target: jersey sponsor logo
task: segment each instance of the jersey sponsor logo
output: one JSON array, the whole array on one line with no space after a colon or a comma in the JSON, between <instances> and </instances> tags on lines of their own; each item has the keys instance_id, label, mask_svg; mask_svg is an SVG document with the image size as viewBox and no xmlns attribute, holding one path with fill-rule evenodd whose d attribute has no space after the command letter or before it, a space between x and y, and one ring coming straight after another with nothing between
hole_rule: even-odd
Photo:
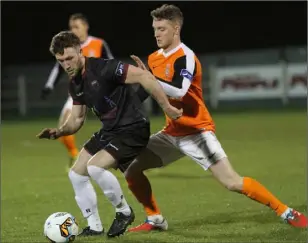
<instances>
[{"instance_id":1,"label":"jersey sponsor logo","mask_svg":"<svg viewBox=\"0 0 308 243\"><path fill-rule=\"evenodd\" d=\"M118 76L122 76L124 73L124 63L120 62L119 63L116 69L116 75Z\"/></svg>"},{"instance_id":2,"label":"jersey sponsor logo","mask_svg":"<svg viewBox=\"0 0 308 243\"><path fill-rule=\"evenodd\" d=\"M180 73L180 77L181 76L184 78L186 78L190 80L191 82L193 78L193 76L188 70L184 69L182 69Z\"/></svg>"}]
</instances>

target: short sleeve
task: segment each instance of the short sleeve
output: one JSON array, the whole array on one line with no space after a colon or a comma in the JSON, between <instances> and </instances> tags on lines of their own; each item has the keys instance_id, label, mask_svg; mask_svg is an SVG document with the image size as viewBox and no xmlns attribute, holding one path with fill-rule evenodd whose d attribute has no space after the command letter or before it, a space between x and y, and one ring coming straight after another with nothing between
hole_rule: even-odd
<instances>
[{"instance_id":1,"label":"short sleeve","mask_svg":"<svg viewBox=\"0 0 308 243\"><path fill-rule=\"evenodd\" d=\"M174 66L174 75L171 83L169 84L175 87L180 88L182 87L183 79L187 79L191 82L193 79L195 72L195 61L193 56L182 56L175 61Z\"/></svg>"},{"instance_id":2,"label":"short sleeve","mask_svg":"<svg viewBox=\"0 0 308 243\"><path fill-rule=\"evenodd\" d=\"M128 68L129 64L124 63L121 61L120 61L113 59L109 59L106 64L106 69L104 73L103 71L103 75L107 75L110 79L110 81L111 81L121 84L125 82L128 70Z\"/></svg>"}]
</instances>

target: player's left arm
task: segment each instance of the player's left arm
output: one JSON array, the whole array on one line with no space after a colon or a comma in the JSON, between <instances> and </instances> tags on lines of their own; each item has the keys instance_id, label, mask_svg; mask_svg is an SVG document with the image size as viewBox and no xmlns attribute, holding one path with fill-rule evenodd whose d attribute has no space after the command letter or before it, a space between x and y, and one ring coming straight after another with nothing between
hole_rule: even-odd
<instances>
[{"instance_id":1,"label":"player's left arm","mask_svg":"<svg viewBox=\"0 0 308 243\"><path fill-rule=\"evenodd\" d=\"M159 81L163 88L165 92L169 97L176 98L182 98L187 92L193 80L195 71L195 60L193 55L187 55L180 57L175 61L174 66L174 74L171 82L166 82L162 80L159 80Z\"/></svg>"},{"instance_id":2,"label":"player's left arm","mask_svg":"<svg viewBox=\"0 0 308 243\"><path fill-rule=\"evenodd\" d=\"M101 51L101 57L105 59L114 59L114 57L108 44L104 39L103 42L103 43Z\"/></svg>"}]
</instances>

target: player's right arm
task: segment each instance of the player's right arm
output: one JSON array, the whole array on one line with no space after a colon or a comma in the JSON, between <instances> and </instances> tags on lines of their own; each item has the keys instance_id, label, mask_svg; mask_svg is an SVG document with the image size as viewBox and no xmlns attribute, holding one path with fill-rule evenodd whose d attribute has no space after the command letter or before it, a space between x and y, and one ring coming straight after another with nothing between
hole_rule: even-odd
<instances>
[{"instance_id":1,"label":"player's right arm","mask_svg":"<svg viewBox=\"0 0 308 243\"><path fill-rule=\"evenodd\" d=\"M50 73L46 83L41 92L41 99L46 99L48 95L52 92L55 86L59 81L65 72L64 72L63 68L61 68L58 62L57 62Z\"/></svg>"},{"instance_id":2,"label":"player's right arm","mask_svg":"<svg viewBox=\"0 0 308 243\"><path fill-rule=\"evenodd\" d=\"M36 136L41 139L43 138L50 139L56 139L60 137L75 134L83 125L86 117L86 113L87 109L85 105L75 104L74 104L72 108L72 110L69 116L63 125L58 128L47 128L43 129L43 131Z\"/></svg>"}]
</instances>

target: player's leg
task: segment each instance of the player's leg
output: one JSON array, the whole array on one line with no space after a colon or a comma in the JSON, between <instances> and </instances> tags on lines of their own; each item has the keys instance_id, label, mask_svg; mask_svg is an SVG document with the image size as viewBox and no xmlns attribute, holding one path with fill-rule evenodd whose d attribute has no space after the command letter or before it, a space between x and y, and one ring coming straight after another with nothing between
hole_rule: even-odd
<instances>
[{"instance_id":1,"label":"player's leg","mask_svg":"<svg viewBox=\"0 0 308 243\"><path fill-rule=\"evenodd\" d=\"M100 150L96 155L92 157L87 166L88 172L91 177L99 186L105 195L114 207L116 212L116 217L115 215L116 223L116 228L114 231L111 227L108 231L107 236L110 237L118 236L122 234L126 231L127 226L131 224L134 220L135 216L133 211L127 202L123 194L121 187L117 178L108 169L117 167L117 162L113 155L105 150Z\"/></svg>"},{"instance_id":2,"label":"player's leg","mask_svg":"<svg viewBox=\"0 0 308 243\"><path fill-rule=\"evenodd\" d=\"M302 214L284 204L263 185L256 180L250 177L243 177L239 175L232 167L227 157L219 160L214 164L210 168L211 171L215 178L226 188L231 191L237 192L242 194L253 200L271 208L272 210L286 222L296 227L304 228L308 227L308 222L305 216Z\"/></svg>"},{"instance_id":3,"label":"player's leg","mask_svg":"<svg viewBox=\"0 0 308 243\"><path fill-rule=\"evenodd\" d=\"M131 232L145 231L158 230L167 230L168 226L167 222L162 215L158 207L152 191L151 185L147 177L145 176L144 171L149 169L161 167L179 159L184 156L178 149L176 149L171 138L169 136L159 132L159 133L152 135L146 150L143 151L132 163L125 172L125 176L129 187L132 192L138 201L142 204L147 215L147 219L144 223L128 230Z\"/></svg>"},{"instance_id":4,"label":"player's leg","mask_svg":"<svg viewBox=\"0 0 308 243\"><path fill-rule=\"evenodd\" d=\"M74 164L70 170L69 174L69 178L72 184L75 194L75 199L85 219L87 219L88 225L81 233L80 236L100 235L104 233L103 227L102 225L97 207L97 198L96 193L91 183L90 178L87 171L87 164L92 156L87 150L83 148L80 152Z\"/></svg>"},{"instance_id":5,"label":"player's leg","mask_svg":"<svg viewBox=\"0 0 308 243\"><path fill-rule=\"evenodd\" d=\"M260 183L253 178L240 176L232 167L220 143L213 132L206 132L201 134L200 134L191 139L193 142L191 146L182 146L182 148L188 156L196 161L205 169L209 169L213 175L223 186L229 190L243 194L251 199L269 207L275 211L277 215L282 217L285 220L291 224L298 227L307 227L307 220L303 215L301 216L295 211L291 209L280 201L267 189ZM293 217L299 219L299 221L295 221L291 219ZM194 143L199 149L194 148Z\"/></svg>"},{"instance_id":6,"label":"player's leg","mask_svg":"<svg viewBox=\"0 0 308 243\"><path fill-rule=\"evenodd\" d=\"M67 149L70 157L68 167L70 168L77 157L79 151L75 143L75 135L71 135L67 136L64 136L60 138L59 139ZM59 125L61 126L67 119L71 112L73 103L71 96L70 98L69 96L61 112L59 120Z\"/></svg>"},{"instance_id":7,"label":"player's leg","mask_svg":"<svg viewBox=\"0 0 308 243\"><path fill-rule=\"evenodd\" d=\"M110 237L118 236L124 233L126 229L134 220L135 216L133 211L127 202L124 196L120 185L117 179L108 169L113 168L119 168L123 173L131 162L146 146L148 142L150 133L149 124L141 122L141 124L137 124L127 128L120 133L116 134L112 134L106 133L102 134L101 140L108 141L108 143L103 150L99 151L96 155L92 157L88 164L88 172L92 178L96 181L106 196L115 208L116 214L115 218L107 234Z\"/></svg>"}]
</instances>

